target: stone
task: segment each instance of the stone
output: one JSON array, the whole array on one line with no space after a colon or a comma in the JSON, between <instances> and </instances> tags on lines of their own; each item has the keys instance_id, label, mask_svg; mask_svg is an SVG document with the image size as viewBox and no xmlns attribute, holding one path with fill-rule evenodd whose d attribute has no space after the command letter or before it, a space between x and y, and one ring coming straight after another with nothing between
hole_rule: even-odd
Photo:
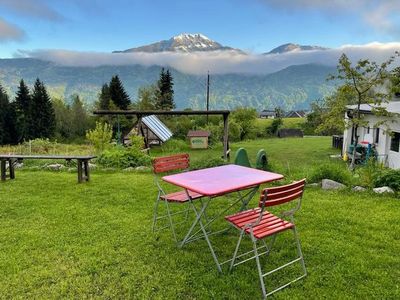
<instances>
[{"instance_id":1,"label":"stone","mask_svg":"<svg viewBox=\"0 0 400 300\"><path fill-rule=\"evenodd\" d=\"M337 190L346 188L347 187L343 184L329 179L323 179L322 182L322 189L327 190Z\"/></svg>"},{"instance_id":2,"label":"stone","mask_svg":"<svg viewBox=\"0 0 400 300\"><path fill-rule=\"evenodd\" d=\"M365 190L367 189L361 186L354 186L352 189L352 191L359 192L367 191Z\"/></svg>"},{"instance_id":3,"label":"stone","mask_svg":"<svg viewBox=\"0 0 400 300\"><path fill-rule=\"evenodd\" d=\"M306 187L319 187L320 185L320 183L311 183L306 185L308 186Z\"/></svg>"},{"instance_id":4,"label":"stone","mask_svg":"<svg viewBox=\"0 0 400 300\"><path fill-rule=\"evenodd\" d=\"M342 156L339 154L335 154L337 155L330 155L330 158L335 159L342 159Z\"/></svg>"},{"instance_id":5,"label":"stone","mask_svg":"<svg viewBox=\"0 0 400 300\"><path fill-rule=\"evenodd\" d=\"M63 169L64 167L65 169L65 166L61 164L55 163L57 164L50 164L45 167L48 169L54 171L59 171Z\"/></svg>"},{"instance_id":6,"label":"stone","mask_svg":"<svg viewBox=\"0 0 400 300\"><path fill-rule=\"evenodd\" d=\"M14 166L15 169L19 169L23 167L24 165L24 163L16 163Z\"/></svg>"},{"instance_id":7,"label":"stone","mask_svg":"<svg viewBox=\"0 0 400 300\"><path fill-rule=\"evenodd\" d=\"M97 167L95 164L89 163L88 164L90 170L95 170Z\"/></svg>"},{"instance_id":8,"label":"stone","mask_svg":"<svg viewBox=\"0 0 400 300\"><path fill-rule=\"evenodd\" d=\"M135 168L136 171L145 172L150 171L150 168L146 166L139 166Z\"/></svg>"},{"instance_id":9,"label":"stone","mask_svg":"<svg viewBox=\"0 0 400 300\"><path fill-rule=\"evenodd\" d=\"M77 169L73 167L71 167L67 169L67 172L74 173L72 172L76 172Z\"/></svg>"},{"instance_id":10,"label":"stone","mask_svg":"<svg viewBox=\"0 0 400 300\"><path fill-rule=\"evenodd\" d=\"M135 168L133 167L129 167L122 170L125 172L131 172L135 171Z\"/></svg>"},{"instance_id":11,"label":"stone","mask_svg":"<svg viewBox=\"0 0 400 300\"><path fill-rule=\"evenodd\" d=\"M379 194L388 193L394 193L393 189L389 188L391 187L385 186L384 187L380 187L372 189L374 190L372 191Z\"/></svg>"}]
</instances>

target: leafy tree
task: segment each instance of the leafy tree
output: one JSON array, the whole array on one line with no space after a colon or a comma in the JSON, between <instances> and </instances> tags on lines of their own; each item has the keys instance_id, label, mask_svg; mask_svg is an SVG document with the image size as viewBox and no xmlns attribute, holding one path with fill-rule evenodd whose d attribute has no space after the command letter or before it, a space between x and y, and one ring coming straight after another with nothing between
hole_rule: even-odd
<instances>
[{"instance_id":1,"label":"leafy tree","mask_svg":"<svg viewBox=\"0 0 400 300\"><path fill-rule=\"evenodd\" d=\"M66 105L63 99L57 98L53 100L53 106L55 114L55 118L56 126L55 130L57 139L70 139L72 136L72 115L70 107Z\"/></svg>"},{"instance_id":2,"label":"leafy tree","mask_svg":"<svg viewBox=\"0 0 400 300\"><path fill-rule=\"evenodd\" d=\"M87 113L84 107L83 103L78 95L74 95L73 97L73 101L71 106L72 124L72 131L74 136L77 137L81 137L85 136L85 134L89 127L89 121Z\"/></svg>"},{"instance_id":3,"label":"leafy tree","mask_svg":"<svg viewBox=\"0 0 400 300\"><path fill-rule=\"evenodd\" d=\"M34 133L31 128L32 118L32 101L29 89L25 83L23 79L21 79L16 96L15 100L16 120L17 127L18 133L18 142L30 139L34 137Z\"/></svg>"},{"instance_id":4,"label":"leafy tree","mask_svg":"<svg viewBox=\"0 0 400 300\"><path fill-rule=\"evenodd\" d=\"M120 109L124 110L128 109L128 108L131 103L131 101L122 84L117 74L111 78L111 80L109 84L109 92L110 98L116 106ZM104 95L107 96L106 92Z\"/></svg>"},{"instance_id":5,"label":"leafy tree","mask_svg":"<svg viewBox=\"0 0 400 300\"><path fill-rule=\"evenodd\" d=\"M342 53L337 68L338 73L330 77L330 79L338 79L344 83L339 90L339 97L331 103L333 109L338 112L343 112L347 105L355 103L355 107L352 111L352 113L346 126L355 128L354 142L357 146L359 140L359 136L357 131L359 126L365 126L367 122L363 120L363 116L360 109L361 105L366 103L373 104L373 110L375 114L382 115L387 115L386 108L380 104L388 101L391 94L384 87L390 75L386 68L394 61L395 57L394 55L387 60L380 64L364 59L359 60L354 66L346 55ZM353 158L349 169L354 169L355 161ZM355 157L356 148L354 146L353 157ZM332 120L326 119L326 123ZM396 56L398 56L397 51Z\"/></svg>"},{"instance_id":6,"label":"leafy tree","mask_svg":"<svg viewBox=\"0 0 400 300\"><path fill-rule=\"evenodd\" d=\"M255 123L257 116L257 111L253 108L246 108L242 107L244 108L237 108L237 109L233 111L232 116L233 120L240 126L240 140L251 137L251 136L254 132L255 128Z\"/></svg>"},{"instance_id":7,"label":"leafy tree","mask_svg":"<svg viewBox=\"0 0 400 300\"><path fill-rule=\"evenodd\" d=\"M138 93L138 100L135 105L138 110L153 110L157 108L157 90L156 86L152 85L151 86L143 87L139 88Z\"/></svg>"},{"instance_id":8,"label":"leafy tree","mask_svg":"<svg viewBox=\"0 0 400 300\"><path fill-rule=\"evenodd\" d=\"M174 94L173 85L174 85L172 76L169 70L165 71L163 67L161 70L159 79L157 83L158 92L157 95L157 108L161 110L171 110L175 108L176 107L174 101Z\"/></svg>"},{"instance_id":9,"label":"leafy tree","mask_svg":"<svg viewBox=\"0 0 400 300\"><path fill-rule=\"evenodd\" d=\"M96 125L95 129L89 130L87 131L86 136L86 137L89 141L94 147L97 153L100 153L110 147L110 143L112 138L113 131L112 130L112 126L111 126L107 123L96 122Z\"/></svg>"},{"instance_id":10,"label":"leafy tree","mask_svg":"<svg viewBox=\"0 0 400 300\"><path fill-rule=\"evenodd\" d=\"M400 67L396 67L396 68L392 70L391 75L392 92L397 96L400 96Z\"/></svg>"},{"instance_id":11,"label":"leafy tree","mask_svg":"<svg viewBox=\"0 0 400 300\"><path fill-rule=\"evenodd\" d=\"M48 138L54 136L56 123L54 109L50 98L48 94L44 84L38 79L36 79L33 90L32 95L31 122L30 129L32 129L32 133L33 137Z\"/></svg>"},{"instance_id":12,"label":"leafy tree","mask_svg":"<svg viewBox=\"0 0 400 300\"><path fill-rule=\"evenodd\" d=\"M15 105L9 102L8 96L1 85L0 86L0 140L0 144L13 144L17 142L17 137L15 123Z\"/></svg>"}]
</instances>

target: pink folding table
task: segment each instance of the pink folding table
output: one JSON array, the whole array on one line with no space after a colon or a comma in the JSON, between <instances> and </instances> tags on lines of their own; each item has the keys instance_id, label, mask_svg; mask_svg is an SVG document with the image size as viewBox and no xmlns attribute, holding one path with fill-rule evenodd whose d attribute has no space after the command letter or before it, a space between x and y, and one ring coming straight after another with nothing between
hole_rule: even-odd
<instances>
[{"instance_id":1,"label":"pink folding table","mask_svg":"<svg viewBox=\"0 0 400 300\"><path fill-rule=\"evenodd\" d=\"M211 233L207 232L207 228L219 217L236 204L242 202L241 210L246 209L249 202L258 190L260 185L266 183L282 179L283 175L236 165L225 165L222 166L170 175L161 178L166 182L184 188L190 200L191 205L196 215L196 218L190 228L184 239L180 244L181 247L186 244L204 237L206 240L218 269L221 273L221 266L210 241L209 236L218 232ZM216 197L225 195L236 191L239 195L238 199L212 219L206 218L206 211L211 199ZM208 201L203 202L200 209L196 208L192 200L188 191L196 192L208 197ZM193 230L199 223L200 229L193 233ZM249 190L243 195L240 193L245 190ZM203 223L203 218L206 223Z\"/></svg>"}]
</instances>

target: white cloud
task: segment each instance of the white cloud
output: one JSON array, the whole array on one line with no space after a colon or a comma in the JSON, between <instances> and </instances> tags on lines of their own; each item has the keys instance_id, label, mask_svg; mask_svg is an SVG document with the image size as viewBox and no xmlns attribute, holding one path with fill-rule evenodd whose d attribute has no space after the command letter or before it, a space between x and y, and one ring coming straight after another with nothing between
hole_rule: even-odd
<instances>
[{"instance_id":1,"label":"white cloud","mask_svg":"<svg viewBox=\"0 0 400 300\"><path fill-rule=\"evenodd\" d=\"M16 56L31 57L51 61L61 65L70 66L130 65L137 64L146 66L159 65L171 67L183 72L193 74L204 74L208 71L214 74L235 73L264 74L277 71L289 66L312 63L336 66L341 53L346 53L352 61L368 58L379 63L385 61L396 51L400 50L400 43L371 43L364 45L345 45L335 49L291 52L283 54L263 55L254 54L242 55L233 52L225 51L186 53L172 53L168 52L156 53L117 53L83 52L63 50L50 50L20 51Z\"/></svg>"},{"instance_id":2,"label":"white cloud","mask_svg":"<svg viewBox=\"0 0 400 300\"><path fill-rule=\"evenodd\" d=\"M60 14L48 5L45 1L41 0L0 0L0 6L19 14L34 17L55 21L61 20L64 18Z\"/></svg>"},{"instance_id":3,"label":"white cloud","mask_svg":"<svg viewBox=\"0 0 400 300\"><path fill-rule=\"evenodd\" d=\"M0 17L0 42L10 41L17 40L21 40L25 35L24 31L15 25L12 24L6 21Z\"/></svg>"}]
</instances>

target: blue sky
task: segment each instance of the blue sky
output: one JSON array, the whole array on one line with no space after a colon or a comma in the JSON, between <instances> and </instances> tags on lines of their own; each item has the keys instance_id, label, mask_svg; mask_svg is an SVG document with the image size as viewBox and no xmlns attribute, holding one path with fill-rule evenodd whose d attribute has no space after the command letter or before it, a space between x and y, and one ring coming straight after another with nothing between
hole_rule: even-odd
<instances>
[{"instance_id":1,"label":"blue sky","mask_svg":"<svg viewBox=\"0 0 400 300\"><path fill-rule=\"evenodd\" d=\"M335 48L345 44L361 45L376 41L383 43L400 41L400 1L394 0L383 1L367 0L345 1L341 0L201 0L164 1L160 0L64 0L0 0L0 58L13 57L19 50L62 49L77 51L87 51L108 52L130 48L169 38L182 32L201 33L223 44L255 53L266 52L277 46L289 42L316 45Z\"/></svg>"}]
</instances>

